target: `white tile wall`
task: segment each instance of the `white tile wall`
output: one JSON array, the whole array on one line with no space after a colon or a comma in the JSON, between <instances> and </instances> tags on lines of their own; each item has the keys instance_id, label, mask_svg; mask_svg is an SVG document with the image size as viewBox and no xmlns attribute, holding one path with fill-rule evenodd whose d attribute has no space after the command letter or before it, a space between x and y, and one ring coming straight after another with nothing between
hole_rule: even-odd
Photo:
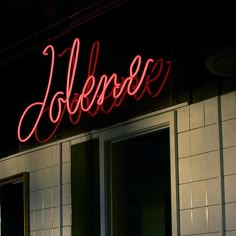
<instances>
[{"instance_id":1,"label":"white tile wall","mask_svg":"<svg viewBox=\"0 0 236 236\"><path fill-rule=\"evenodd\" d=\"M190 129L193 129L198 128L204 126L205 121L204 118L204 103L202 102L198 103L197 103L190 105Z\"/></svg>"},{"instance_id":2,"label":"white tile wall","mask_svg":"<svg viewBox=\"0 0 236 236\"><path fill-rule=\"evenodd\" d=\"M232 92L221 96L220 100L217 97L195 104L189 106L189 117L188 119L187 107L177 112L177 119L183 119L177 123L178 127L178 137L179 149L178 153L179 175L179 194L181 230L181 235L190 235L194 234L215 236L222 235L222 208L225 212L226 230L226 236L236 236L235 215L236 217L236 192L235 188L236 178L236 92ZM221 116L222 122L219 122L218 106L221 101ZM185 120L189 125L184 126ZM221 142L221 138L223 146L220 146ZM224 185L222 190L222 182Z\"/></svg>"},{"instance_id":3,"label":"white tile wall","mask_svg":"<svg viewBox=\"0 0 236 236\"><path fill-rule=\"evenodd\" d=\"M217 97L209 99L205 101L180 108L177 112L178 174L179 205L180 229L181 235L222 236L222 208L225 212L226 232L226 236L236 236L236 226L235 222L236 210L236 192L235 188L236 178L236 92L232 92L224 95L219 99ZM70 142L66 141L62 146L62 164L60 167L60 149L59 145L44 148L6 159L0 160L0 178L4 178L14 174L26 171L30 171L30 236L62 236L60 232L62 231L64 236L71 236L71 220L70 163ZM218 101L221 101L222 122L218 123ZM221 183L224 183L223 190L223 194L224 198L222 199ZM223 147L220 147L219 137L222 139ZM222 131L222 137L220 131Z\"/></svg>"},{"instance_id":4,"label":"white tile wall","mask_svg":"<svg viewBox=\"0 0 236 236\"><path fill-rule=\"evenodd\" d=\"M51 146L33 151L4 160L0 160L0 178L4 178L25 171L30 172L30 190L29 200L30 207L30 223L29 227L31 236L60 236L60 225L64 224L63 231L63 236L71 236L71 205L70 182L70 161L69 142L62 144L62 156L63 164L61 169L59 165L60 157L60 150L59 145ZM60 214L62 213L63 222L60 222L61 219ZM60 184L60 179L62 178L64 184ZM59 206L62 202L63 206Z\"/></svg>"},{"instance_id":5,"label":"white tile wall","mask_svg":"<svg viewBox=\"0 0 236 236\"><path fill-rule=\"evenodd\" d=\"M222 120L223 120L222 124L223 146L223 165L225 198L226 233L227 236L235 236L236 234L235 218L236 214L236 192L235 188L236 174L236 133L235 135L236 129L236 92L232 92L221 97L222 111Z\"/></svg>"}]
</instances>

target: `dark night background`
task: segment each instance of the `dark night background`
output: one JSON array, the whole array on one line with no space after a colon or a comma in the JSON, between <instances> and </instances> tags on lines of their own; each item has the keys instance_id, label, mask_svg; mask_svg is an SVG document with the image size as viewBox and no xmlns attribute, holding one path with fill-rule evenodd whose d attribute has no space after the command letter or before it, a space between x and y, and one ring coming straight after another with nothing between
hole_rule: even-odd
<instances>
[{"instance_id":1,"label":"dark night background","mask_svg":"<svg viewBox=\"0 0 236 236\"><path fill-rule=\"evenodd\" d=\"M93 42L98 39L101 43L101 71L107 72L120 70L125 72L131 58L138 54L148 57L163 57L172 61L173 65L171 80L165 93L168 98L164 97L155 103L149 102L150 108L139 108L146 107L147 98L140 102L133 110L131 117L150 110L160 109L157 105L167 106L186 101L192 103L236 89L235 75L236 69L236 45L235 41L236 33L234 10L233 4L227 1L222 2L192 1L183 2L171 0L165 1L139 1L129 0L97 1L73 0L67 1L45 0L25 1L4 1L1 6L0 68L1 78L1 117L0 128L1 132L0 157L15 153L28 145L18 143L16 132L20 115L30 103L42 100L48 80L48 67L47 60L41 56L43 48L51 42L59 51L71 45L75 37L79 37L81 41L81 76L86 74L87 55ZM69 135L96 128L129 118L123 113L132 109L124 104L123 108L118 108L113 114L88 120L84 119L80 126L73 129L65 123L58 132L58 137L63 138ZM65 76L56 76L55 89L65 87ZM58 75L65 73L62 65L57 71ZM29 146L36 143L32 142Z\"/></svg>"}]
</instances>

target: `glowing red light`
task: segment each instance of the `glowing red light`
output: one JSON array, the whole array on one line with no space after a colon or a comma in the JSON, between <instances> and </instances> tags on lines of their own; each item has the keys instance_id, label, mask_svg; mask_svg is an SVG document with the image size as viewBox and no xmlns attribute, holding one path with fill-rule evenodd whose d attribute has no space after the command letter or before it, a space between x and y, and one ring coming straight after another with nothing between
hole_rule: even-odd
<instances>
[{"instance_id":1,"label":"glowing red light","mask_svg":"<svg viewBox=\"0 0 236 236\"><path fill-rule=\"evenodd\" d=\"M24 111L21 116L18 125L17 134L19 141L24 142L28 140L34 135L37 141L41 143L47 142L54 135L67 111L71 123L75 125L79 122L83 112L85 112L91 116L95 116L100 111L106 114L112 111L113 108L121 105L126 95L133 96L135 100L139 100L143 97L145 93L154 98L158 96L162 90L167 80L170 73L171 65L171 61L166 61L162 58L155 60L150 58L143 62L141 55L136 55L130 63L128 76L126 77L119 76L117 73L113 73L109 76L106 74L101 75L99 79L96 79L95 74L98 62L100 49L100 44L97 40L93 43L90 54L90 59L88 65L88 75L80 94L78 93L72 93L78 62L80 47L80 40L75 37L72 47L65 50L60 54L56 55L54 47L52 45L48 45L43 51L43 55L46 56L51 55L51 63L48 83L43 101L30 104ZM70 50L70 55L68 67L65 91L57 91L52 97L51 101L49 101L49 96L54 70L56 56L61 57L64 55L67 50ZM22 137L21 131L24 119L28 113L33 107L39 107L39 112L33 126L25 137ZM37 129L42 116L47 116L51 123L56 125L46 139L41 140L38 134ZM154 85L156 81L163 79L156 89ZM109 104L104 104L109 98Z\"/></svg>"}]
</instances>

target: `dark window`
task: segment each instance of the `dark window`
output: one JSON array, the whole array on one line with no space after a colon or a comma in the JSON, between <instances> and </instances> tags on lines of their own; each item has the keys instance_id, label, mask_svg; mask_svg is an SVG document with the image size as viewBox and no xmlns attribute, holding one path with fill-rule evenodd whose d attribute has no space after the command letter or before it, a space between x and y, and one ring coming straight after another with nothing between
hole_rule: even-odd
<instances>
[{"instance_id":1,"label":"dark window","mask_svg":"<svg viewBox=\"0 0 236 236\"><path fill-rule=\"evenodd\" d=\"M0 229L1 231L0 236L27 236L28 234L28 177L28 173L22 173L0 181Z\"/></svg>"},{"instance_id":2,"label":"dark window","mask_svg":"<svg viewBox=\"0 0 236 236\"><path fill-rule=\"evenodd\" d=\"M99 141L96 139L81 143L71 146L71 180L72 202L72 236L100 236L100 209L99 176Z\"/></svg>"},{"instance_id":3,"label":"dark window","mask_svg":"<svg viewBox=\"0 0 236 236\"><path fill-rule=\"evenodd\" d=\"M171 195L170 172L170 156L169 129L165 128L157 132L124 140L107 145L107 179L108 213L108 229L109 235L116 236L132 235L139 236L169 236L172 234L171 223Z\"/></svg>"}]
</instances>

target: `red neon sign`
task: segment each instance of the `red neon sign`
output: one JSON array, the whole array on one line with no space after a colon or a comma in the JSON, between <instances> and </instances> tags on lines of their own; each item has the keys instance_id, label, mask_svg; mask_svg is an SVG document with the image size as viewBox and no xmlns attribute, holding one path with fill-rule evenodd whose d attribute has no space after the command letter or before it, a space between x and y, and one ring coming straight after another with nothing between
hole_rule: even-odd
<instances>
[{"instance_id":1,"label":"red neon sign","mask_svg":"<svg viewBox=\"0 0 236 236\"><path fill-rule=\"evenodd\" d=\"M171 68L171 62L160 58L155 61L151 58L147 59L144 63L140 55L136 55L130 63L128 75L127 77L120 76L116 73L112 73L111 75L104 74L100 76L99 80L96 79L95 74L99 56L100 48L100 44L97 40L93 44L90 53L90 57L88 65L88 75L86 80L80 93L72 93L79 56L80 48L80 40L75 37L72 47L69 48L70 52L66 82L66 86L65 91L57 91L49 101L49 95L53 78L55 61L57 56L62 57L67 50L64 50L61 54L56 55L54 47L51 45L46 46L43 51L43 55L47 56L51 55L51 62L48 82L45 94L42 101L35 102L26 107L20 118L18 125L17 134L19 141L24 142L28 140L34 135L38 142L43 143L52 138L59 126L66 112L68 114L70 122L75 125L79 122L83 112L85 112L91 116L95 116L99 111L108 114L115 107L119 107L124 99L126 95L131 96L137 101L141 99L145 93L154 98L160 94L169 76ZM56 125L46 139L40 139L37 129L40 121L43 116L47 116L51 123ZM28 113L35 107L39 108L39 112L33 125L27 135L23 138L22 131L23 122ZM158 88L153 87L157 81L159 82ZM109 105L105 104L105 101L109 101Z\"/></svg>"}]
</instances>

